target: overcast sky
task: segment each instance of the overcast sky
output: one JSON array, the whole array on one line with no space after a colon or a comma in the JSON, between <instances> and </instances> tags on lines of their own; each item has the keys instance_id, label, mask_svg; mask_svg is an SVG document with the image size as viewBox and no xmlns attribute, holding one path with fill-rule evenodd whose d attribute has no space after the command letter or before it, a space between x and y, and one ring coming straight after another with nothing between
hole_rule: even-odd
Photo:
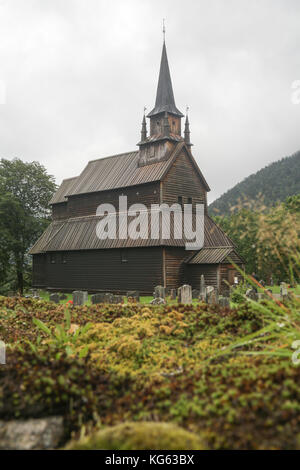
<instances>
[{"instance_id":1,"label":"overcast sky","mask_svg":"<svg viewBox=\"0 0 300 470\"><path fill-rule=\"evenodd\" d=\"M78 175L89 160L134 150L139 139L144 105L150 110L154 105L162 44L161 22L166 17L166 43L177 108L184 113L187 103L190 108L191 137L194 155L212 190L209 196L210 202L245 177L266 165L300 149L300 106L291 102L292 83L300 79L300 0L25 0L0 0L0 128L0 157L11 159L17 157L27 161L37 160L43 164L59 183L64 178Z\"/></svg>"}]
</instances>

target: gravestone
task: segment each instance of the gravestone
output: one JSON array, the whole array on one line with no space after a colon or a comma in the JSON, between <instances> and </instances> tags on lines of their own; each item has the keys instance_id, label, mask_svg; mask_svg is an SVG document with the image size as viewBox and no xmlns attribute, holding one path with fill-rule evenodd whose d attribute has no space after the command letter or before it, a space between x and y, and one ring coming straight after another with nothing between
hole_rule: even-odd
<instances>
[{"instance_id":1,"label":"gravestone","mask_svg":"<svg viewBox=\"0 0 300 470\"><path fill-rule=\"evenodd\" d=\"M219 297L219 305L222 307L230 307L230 299L227 297Z\"/></svg>"},{"instance_id":2,"label":"gravestone","mask_svg":"<svg viewBox=\"0 0 300 470\"><path fill-rule=\"evenodd\" d=\"M287 286L285 282L281 282L280 285L280 294L283 298L288 295L288 291Z\"/></svg>"},{"instance_id":3,"label":"gravestone","mask_svg":"<svg viewBox=\"0 0 300 470\"><path fill-rule=\"evenodd\" d=\"M128 300L130 298L135 300L135 302L139 302L140 300L140 296L138 291L128 291L126 296L127 296Z\"/></svg>"},{"instance_id":4,"label":"gravestone","mask_svg":"<svg viewBox=\"0 0 300 470\"><path fill-rule=\"evenodd\" d=\"M113 303L118 304L123 304L124 302L124 297L120 295L114 295L113 298Z\"/></svg>"},{"instance_id":5,"label":"gravestone","mask_svg":"<svg viewBox=\"0 0 300 470\"><path fill-rule=\"evenodd\" d=\"M105 294L103 293L99 293L95 294L91 296L91 300L92 304L97 304L106 302L105 301Z\"/></svg>"},{"instance_id":6,"label":"gravestone","mask_svg":"<svg viewBox=\"0 0 300 470\"><path fill-rule=\"evenodd\" d=\"M192 287L189 285L182 285L178 290L178 299L179 303L186 304L192 304Z\"/></svg>"},{"instance_id":7,"label":"gravestone","mask_svg":"<svg viewBox=\"0 0 300 470\"><path fill-rule=\"evenodd\" d=\"M155 305L161 305L166 303L165 299L157 297L153 299L150 303L150 304Z\"/></svg>"},{"instance_id":8,"label":"gravestone","mask_svg":"<svg viewBox=\"0 0 300 470\"><path fill-rule=\"evenodd\" d=\"M176 289L171 289L170 292L170 296L171 300L176 300L177 294L177 293Z\"/></svg>"},{"instance_id":9,"label":"gravestone","mask_svg":"<svg viewBox=\"0 0 300 470\"><path fill-rule=\"evenodd\" d=\"M200 300L204 302L205 300L206 302L206 293L205 288L206 288L205 284L205 280L204 275L201 275L200 282Z\"/></svg>"},{"instance_id":10,"label":"gravestone","mask_svg":"<svg viewBox=\"0 0 300 470\"><path fill-rule=\"evenodd\" d=\"M251 288L246 291L246 297L247 297L252 300L257 301L258 301L258 294L256 290L256 289Z\"/></svg>"},{"instance_id":11,"label":"gravestone","mask_svg":"<svg viewBox=\"0 0 300 470\"><path fill-rule=\"evenodd\" d=\"M211 304L216 304L217 302L217 294L215 288L212 286L207 286L205 290L205 297L206 303Z\"/></svg>"},{"instance_id":12,"label":"gravestone","mask_svg":"<svg viewBox=\"0 0 300 470\"><path fill-rule=\"evenodd\" d=\"M193 289L192 292L192 298L195 299L199 299L200 295L200 291L196 289Z\"/></svg>"},{"instance_id":13,"label":"gravestone","mask_svg":"<svg viewBox=\"0 0 300 470\"><path fill-rule=\"evenodd\" d=\"M156 298L163 298L163 300L166 296L166 291L165 287L161 286L156 286L154 289L153 297Z\"/></svg>"},{"instance_id":14,"label":"gravestone","mask_svg":"<svg viewBox=\"0 0 300 470\"><path fill-rule=\"evenodd\" d=\"M88 300L88 292L86 291L73 291L73 305L76 306L80 306L85 304Z\"/></svg>"},{"instance_id":15,"label":"gravestone","mask_svg":"<svg viewBox=\"0 0 300 470\"><path fill-rule=\"evenodd\" d=\"M114 295L111 293L105 293L104 296L104 302L108 304L110 304L114 303Z\"/></svg>"},{"instance_id":16,"label":"gravestone","mask_svg":"<svg viewBox=\"0 0 300 470\"><path fill-rule=\"evenodd\" d=\"M58 293L52 293L51 295L50 293L49 299L50 301L56 303L57 305L60 301L60 297Z\"/></svg>"}]
</instances>

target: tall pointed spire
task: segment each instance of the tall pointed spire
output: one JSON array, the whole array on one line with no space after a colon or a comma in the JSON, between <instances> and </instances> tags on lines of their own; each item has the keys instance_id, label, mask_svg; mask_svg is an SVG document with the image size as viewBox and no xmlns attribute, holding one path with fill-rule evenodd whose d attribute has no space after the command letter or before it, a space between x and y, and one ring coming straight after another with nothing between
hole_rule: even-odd
<instances>
[{"instance_id":1,"label":"tall pointed spire","mask_svg":"<svg viewBox=\"0 0 300 470\"><path fill-rule=\"evenodd\" d=\"M168 61L165 42L164 40L163 45L158 84L156 98L155 106L153 110L149 113L147 117L150 117L159 113L168 112L179 117L183 117L183 114L176 108L174 97L171 79Z\"/></svg>"}]
</instances>

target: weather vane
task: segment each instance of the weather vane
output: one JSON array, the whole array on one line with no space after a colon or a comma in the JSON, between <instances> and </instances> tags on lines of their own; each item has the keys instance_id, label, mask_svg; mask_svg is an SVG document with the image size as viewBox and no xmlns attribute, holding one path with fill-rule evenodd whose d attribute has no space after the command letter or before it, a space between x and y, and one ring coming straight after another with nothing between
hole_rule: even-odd
<instances>
[{"instance_id":1,"label":"weather vane","mask_svg":"<svg viewBox=\"0 0 300 470\"><path fill-rule=\"evenodd\" d=\"M186 114L188 117L189 110L189 106L186 106Z\"/></svg>"},{"instance_id":2,"label":"weather vane","mask_svg":"<svg viewBox=\"0 0 300 470\"><path fill-rule=\"evenodd\" d=\"M145 105L144 108L144 116L145 114L147 109Z\"/></svg>"},{"instance_id":3,"label":"weather vane","mask_svg":"<svg viewBox=\"0 0 300 470\"><path fill-rule=\"evenodd\" d=\"M162 32L163 30L163 36L165 42L165 35L166 31L165 24L165 18L163 18L163 28Z\"/></svg>"}]
</instances>

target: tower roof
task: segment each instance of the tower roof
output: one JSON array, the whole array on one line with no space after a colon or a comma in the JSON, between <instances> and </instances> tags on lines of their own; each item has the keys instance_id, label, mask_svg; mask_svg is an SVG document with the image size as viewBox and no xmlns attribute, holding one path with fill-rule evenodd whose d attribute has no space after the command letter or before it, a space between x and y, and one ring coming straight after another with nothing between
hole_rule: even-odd
<instances>
[{"instance_id":1,"label":"tower roof","mask_svg":"<svg viewBox=\"0 0 300 470\"><path fill-rule=\"evenodd\" d=\"M165 41L163 45L159 76L156 98L155 106L153 110L149 113L147 117L150 117L157 114L164 112L168 112L183 118L183 114L176 108L174 97L169 67L167 55Z\"/></svg>"}]
</instances>

